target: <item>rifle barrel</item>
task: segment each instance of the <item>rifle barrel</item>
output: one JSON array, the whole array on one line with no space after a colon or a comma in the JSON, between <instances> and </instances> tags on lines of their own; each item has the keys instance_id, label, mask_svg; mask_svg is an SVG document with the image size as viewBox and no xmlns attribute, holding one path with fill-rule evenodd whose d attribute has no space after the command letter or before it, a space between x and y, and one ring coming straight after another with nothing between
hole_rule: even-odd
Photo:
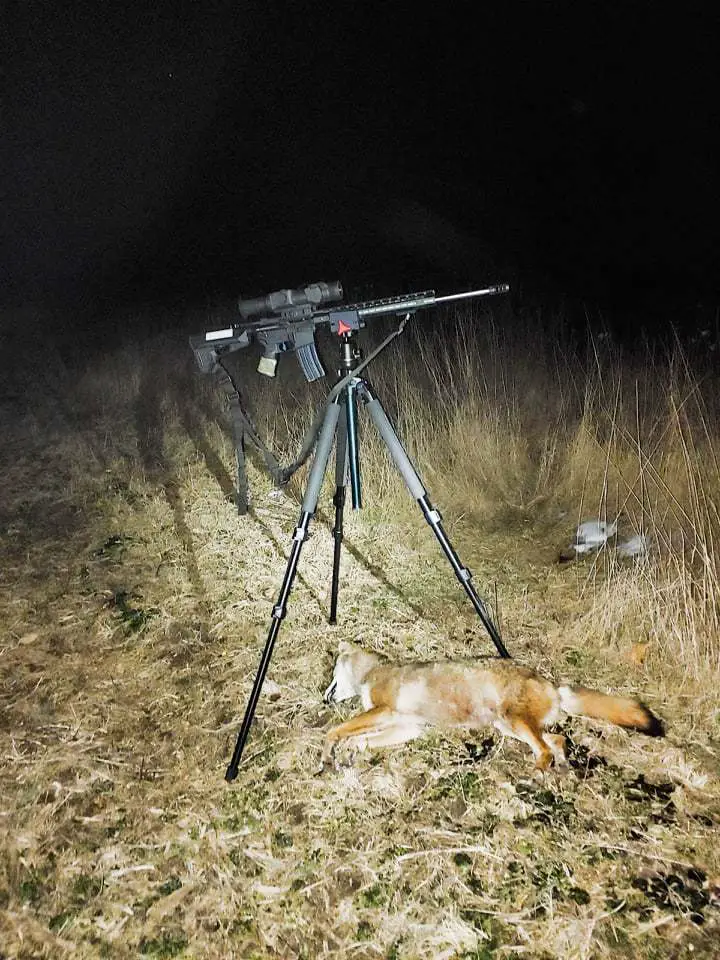
<instances>
[{"instance_id":1,"label":"rifle barrel","mask_svg":"<svg viewBox=\"0 0 720 960\"><path fill-rule=\"evenodd\" d=\"M359 316L364 318L376 315L399 314L407 312L414 312L425 307L431 307L437 304L478 297L507 293L510 288L508 284L500 284L489 287L445 296L437 297L432 289L408 295L403 295L347 306L339 305L331 310L356 310Z\"/></svg>"},{"instance_id":2,"label":"rifle barrel","mask_svg":"<svg viewBox=\"0 0 720 960\"><path fill-rule=\"evenodd\" d=\"M510 288L508 284L500 284L491 287L449 295L447 295L435 298L435 303L440 303L476 297L494 295L508 292Z\"/></svg>"}]
</instances>

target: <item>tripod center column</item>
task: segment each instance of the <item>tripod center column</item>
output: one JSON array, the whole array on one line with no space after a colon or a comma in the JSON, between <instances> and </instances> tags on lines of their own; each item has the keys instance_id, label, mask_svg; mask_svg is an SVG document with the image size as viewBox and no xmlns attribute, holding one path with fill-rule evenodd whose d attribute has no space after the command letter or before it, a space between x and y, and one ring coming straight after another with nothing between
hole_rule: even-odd
<instances>
[{"instance_id":1,"label":"tripod center column","mask_svg":"<svg viewBox=\"0 0 720 960\"><path fill-rule=\"evenodd\" d=\"M358 510L362 508L362 498L360 473L358 423L357 418L357 398L355 381L351 381L345 389L344 399L346 411L347 433L347 452L352 504L353 510ZM353 331L342 334L340 377L345 376L352 371L362 360L362 354L354 339Z\"/></svg>"}]
</instances>

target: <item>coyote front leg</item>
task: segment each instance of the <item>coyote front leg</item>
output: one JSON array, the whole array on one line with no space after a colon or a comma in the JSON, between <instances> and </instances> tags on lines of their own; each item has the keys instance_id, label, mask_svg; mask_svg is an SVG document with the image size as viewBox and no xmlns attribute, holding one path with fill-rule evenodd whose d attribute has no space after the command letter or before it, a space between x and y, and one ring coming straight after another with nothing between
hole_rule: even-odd
<instances>
[{"instance_id":1,"label":"coyote front leg","mask_svg":"<svg viewBox=\"0 0 720 960\"><path fill-rule=\"evenodd\" d=\"M321 762L321 770L332 761L337 744L344 741L358 750L400 744L419 737L426 730L426 723L416 716L400 713L387 707L375 707L331 729L327 734Z\"/></svg>"}]
</instances>

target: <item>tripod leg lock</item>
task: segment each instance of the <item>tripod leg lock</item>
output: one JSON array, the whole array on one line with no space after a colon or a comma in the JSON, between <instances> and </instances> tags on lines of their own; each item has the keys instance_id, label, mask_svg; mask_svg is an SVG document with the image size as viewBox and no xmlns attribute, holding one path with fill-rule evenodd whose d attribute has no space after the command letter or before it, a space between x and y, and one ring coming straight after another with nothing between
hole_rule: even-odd
<instances>
[{"instance_id":1,"label":"tripod leg lock","mask_svg":"<svg viewBox=\"0 0 720 960\"><path fill-rule=\"evenodd\" d=\"M426 511L426 520L431 524L436 524L442 522L442 517L440 513L435 507Z\"/></svg>"},{"instance_id":2,"label":"tripod leg lock","mask_svg":"<svg viewBox=\"0 0 720 960\"><path fill-rule=\"evenodd\" d=\"M278 604L272 607L272 618L275 620L280 621L284 619L286 615L286 608L284 604Z\"/></svg>"},{"instance_id":3,"label":"tripod leg lock","mask_svg":"<svg viewBox=\"0 0 720 960\"><path fill-rule=\"evenodd\" d=\"M302 543L307 539L307 528L303 526L297 526L293 532L292 541Z\"/></svg>"},{"instance_id":4,"label":"tripod leg lock","mask_svg":"<svg viewBox=\"0 0 720 960\"><path fill-rule=\"evenodd\" d=\"M458 571L457 575L459 580L466 583L471 581L472 577L471 571L467 568L461 567Z\"/></svg>"}]
</instances>

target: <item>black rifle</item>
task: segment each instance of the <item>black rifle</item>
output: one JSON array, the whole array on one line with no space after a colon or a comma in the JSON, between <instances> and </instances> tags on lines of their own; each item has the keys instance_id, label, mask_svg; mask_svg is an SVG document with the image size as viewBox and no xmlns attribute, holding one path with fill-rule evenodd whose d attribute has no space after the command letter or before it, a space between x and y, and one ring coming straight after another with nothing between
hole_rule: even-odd
<instances>
[{"instance_id":1,"label":"black rifle","mask_svg":"<svg viewBox=\"0 0 720 960\"><path fill-rule=\"evenodd\" d=\"M383 316L404 316L442 304L509 292L509 285L505 284L439 297L431 290L348 305L338 304L344 295L340 282L327 283L321 281L302 288L281 290L261 297L239 301L238 308L244 322L190 337L190 343L201 371L205 373L214 372L222 355L247 347L255 340L262 345L263 354L257 370L268 376L274 376L278 358L282 353L295 352L307 381L311 382L324 376L325 372L316 349L315 327L327 323L332 333L339 335L365 327L367 319Z\"/></svg>"}]
</instances>

